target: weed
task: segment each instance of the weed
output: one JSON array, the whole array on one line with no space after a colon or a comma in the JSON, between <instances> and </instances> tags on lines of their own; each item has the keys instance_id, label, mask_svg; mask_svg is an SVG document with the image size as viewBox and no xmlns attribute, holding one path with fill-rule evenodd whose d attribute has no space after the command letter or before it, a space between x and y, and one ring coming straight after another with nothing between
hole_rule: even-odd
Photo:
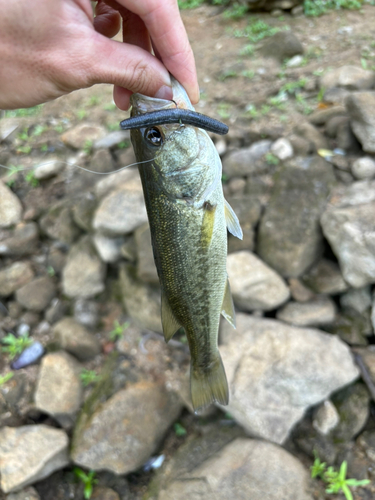
<instances>
[{"instance_id":1,"label":"weed","mask_svg":"<svg viewBox=\"0 0 375 500\"><path fill-rule=\"evenodd\" d=\"M17 149L17 153L29 154L32 150L32 147L29 145L25 145L23 146L19 146Z\"/></svg>"},{"instance_id":2,"label":"weed","mask_svg":"<svg viewBox=\"0 0 375 500\"><path fill-rule=\"evenodd\" d=\"M8 354L10 359L12 359L23 352L24 349L32 344L32 339L29 338L27 333L24 335L19 337L15 337L13 333L9 333L2 339L2 343L6 345L2 348L2 352Z\"/></svg>"},{"instance_id":3,"label":"weed","mask_svg":"<svg viewBox=\"0 0 375 500\"><path fill-rule=\"evenodd\" d=\"M325 88L323 86L319 91L317 95L317 101L319 102L323 102L323 100L325 92Z\"/></svg>"},{"instance_id":4,"label":"weed","mask_svg":"<svg viewBox=\"0 0 375 500\"><path fill-rule=\"evenodd\" d=\"M121 325L116 319L114 322L114 326L113 330L109 333L109 336L111 341L115 341L122 338L126 329L130 326L130 322L126 322Z\"/></svg>"},{"instance_id":5,"label":"weed","mask_svg":"<svg viewBox=\"0 0 375 500\"><path fill-rule=\"evenodd\" d=\"M42 153L43 152L47 152L48 150L48 144L43 144L40 149Z\"/></svg>"},{"instance_id":6,"label":"weed","mask_svg":"<svg viewBox=\"0 0 375 500\"><path fill-rule=\"evenodd\" d=\"M18 139L23 141L25 142L29 140L28 130L26 129L22 130L17 136Z\"/></svg>"},{"instance_id":7,"label":"weed","mask_svg":"<svg viewBox=\"0 0 375 500\"><path fill-rule=\"evenodd\" d=\"M224 81L228 78L232 78L237 76L237 72L234 70L229 69L224 71L220 74L219 79L220 81Z\"/></svg>"},{"instance_id":8,"label":"weed","mask_svg":"<svg viewBox=\"0 0 375 500\"><path fill-rule=\"evenodd\" d=\"M281 87L280 92L285 92L291 94L295 94L298 89L304 88L307 82L306 78L302 78L297 81L288 82Z\"/></svg>"},{"instance_id":9,"label":"weed","mask_svg":"<svg viewBox=\"0 0 375 500\"><path fill-rule=\"evenodd\" d=\"M359 10L362 6L362 0L304 0L304 12L306 16L317 17L322 15L332 10L346 9L353 10Z\"/></svg>"},{"instance_id":10,"label":"weed","mask_svg":"<svg viewBox=\"0 0 375 500\"><path fill-rule=\"evenodd\" d=\"M5 117L8 118L21 117L34 116L38 114L41 110L43 105L37 105L37 106L30 108L26 108L14 110L6 110L5 113Z\"/></svg>"},{"instance_id":11,"label":"weed","mask_svg":"<svg viewBox=\"0 0 375 500\"><path fill-rule=\"evenodd\" d=\"M364 70L367 70L368 68L368 64L367 60L363 57L361 59L361 65Z\"/></svg>"},{"instance_id":12,"label":"weed","mask_svg":"<svg viewBox=\"0 0 375 500\"><path fill-rule=\"evenodd\" d=\"M250 18L249 22L246 28L242 30L236 29L232 32L235 37L247 37L250 42L256 43L267 37L273 36L273 35L282 30L278 27L272 27L265 22L259 19L255 18ZM289 29L289 27L285 27L284 29Z\"/></svg>"},{"instance_id":13,"label":"weed","mask_svg":"<svg viewBox=\"0 0 375 500\"><path fill-rule=\"evenodd\" d=\"M91 470L86 474L83 470L77 467L74 468L74 473L77 478L83 483L84 487L84 498L86 499L90 499L92 494L93 488L93 487L98 481L95 477L95 471Z\"/></svg>"},{"instance_id":14,"label":"weed","mask_svg":"<svg viewBox=\"0 0 375 500\"><path fill-rule=\"evenodd\" d=\"M2 376L0 376L0 386L4 385L7 382L13 377L14 373L12 372L8 372L8 373Z\"/></svg>"},{"instance_id":15,"label":"weed","mask_svg":"<svg viewBox=\"0 0 375 500\"><path fill-rule=\"evenodd\" d=\"M223 184L226 184L228 182L229 178L227 174L223 173L222 172L221 180Z\"/></svg>"},{"instance_id":16,"label":"weed","mask_svg":"<svg viewBox=\"0 0 375 500\"><path fill-rule=\"evenodd\" d=\"M256 119L257 118L258 118L260 114L255 105L251 104L246 107L246 114L252 118Z\"/></svg>"},{"instance_id":17,"label":"weed","mask_svg":"<svg viewBox=\"0 0 375 500\"><path fill-rule=\"evenodd\" d=\"M38 180L35 176L35 172L32 170L31 170L25 175L25 179L28 184L33 187L37 187L39 185L39 181Z\"/></svg>"},{"instance_id":18,"label":"weed","mask_svg":"<svg viewBox=\"0 0 375 500\"><path fill-rule=\"evenodd\" d=\"M180 10L191 9L197 8L197 7L201 6L204 2L204 0L178 0L178 5Z\"/></svg>"},{"instance_id":19,"label":"weed","mask_svg":"<svg viewBox=\"0 0 375 500\"><path fill-rule=\"evenodd\" d=\"M187 433L186 429L179 423L175 423L173 427L174 427L174 430L177 437L182 437L186 435Z\"/></svg>"},{"instance_id":20,"label":"weed","mask_svg":"<svg viewBox=\"0 0 375 500\"><path fill-rule=\"evenodd\" d=\"M80 374L80 378L84 387L96 382L100 379L100 376L93 370L91 370L83 369Z\"/></svg>"},{"instance_id":21,"label":"weed","mask_svg":"<svg viewBox=\"0 0 375 500\"><path fill-rule=\"evenodd\" d=\"M252 70L246 70L244 71L240 74L246 78L253 79L255 76L255 72Z\"/></svg>"},{"instance_id":22,"label":"weed","mask_svg":"<svg viewBox=\"0 0 375 500\"><path fill-rule=\"evenodd\" d=\"M117 146L118 149L125 149L130 147L130 142L127 140L123 140L125 141L121 141Z\"/></svg>"},{"instance_id":23,"label":"weed","mask_svg":"<svg viewBox=\"0 0 375 500\"><path fill-rule=\"evenodd\" d=\"M307 104L306 100L302 95L298 94L295 97L296 100L299 105L300 109L302 110L303 114L308 115L312 113L313 112L313 108Z\"/></svg>"},{"instance_id":24,"label":"weed","mask_svg":"<svg viewBox=\"0 0 375 500\"><path fill-rule=\"evenodd\" d=\"M36 125L32 132L31 136L37 137L41 135L42 133L46 131L47 127L44 125L39 124L37 125Z\"/></svg>"},{"instance_id":25,"label":"weed","mask_svg":"<svg viewBox=\"0 0 375 500\"><path fill-rule=\"evenodd\" d=\"M246 12L247 12L248 8L246 5L242 5L236 2L229 9L224 12L223 16L224 18L233 19L239 19L245 16Z\"/></svg>"},{"instance_id":26,"label":"weed","mask_svg":"<svg viewBox=\"0 0 375 500\"><path fill-rule=\"evenodd\" d=\"M108 104L104 105L104 110L109 111L113 111L118 108L116 106L113 102L110 103L106 103Z\"/></svg>"},{"instance_id":27,"label":"weed","mask_svg":"<svg viewBox=\"0 0 375 500\"><path fill-rule=\"evenodd\" d=\"M94 106L98 104L99 104L100 100L98 96L91 96L89 100L89 106Z\"/></svg>"},{"instance_id":28,"label":"weed","mask_svg":"<svg viewBox=\"0 0 375 500\"><path fill-rule=\"evenodd\" d=\"M278 165L280 161L273 153L269 152L270 153L266 153L265 158L266 161L268 165Z\"/></svg>"},{"instance_id":29,"label":"weed","mask_svg":"<svg viewBox=\"0 0 375 500\"><path fill-rule=\"evenodd\" d=\"M230 105L226 103L220 103L217 110L218 115L223 119L227 119L230 117L229 108L230 110Z\"/></svg>"},{"instance_id":30,"label":"weed","mask_svg":"<svg viewBox=\"0 0 375 500\"><path fill-rule=\"evenodd\" d=\"M83 147L83 150L86 155L90 155L92 151L93 147L93 141L91 140L86 140Z\"/></svg>"},{"instance_id":31,"label":"weed","mask_svg":"<svg viewBox=\"0 0 375 500\"><path fill-rule=\"evenodd\" d=\"M64 129L63 125L61 124L59 124L55 126L54 129L56 132L60 134L63 133Z\"/></svg>"},{"instance_id":32,"label":"weed","mask_svg":"<svg viewBox=\"0 0 375 500\"><path fill-rule=\"evenodd\" d=\"M246 44L240 51L240 56L251 56L254 54L255 50L255 46L252 44Z\"/></svg>"},{"instance_id":33,"label":"weed","mask_svg":"<svg viewBox=\"0 0 375 500\"><path fill-rule=\"evenodd\" d=\"M80 120L81 120L86 117L87 113L86 110L83 109L79 109L76 114L77 118Z\"/></svg>"},{"instance_id":34,"label":"weed","mask_svg":"<svg viewBox=\"0 0 375 500\"><path fill-rule=\"evenodd\" d=\"M113 124L115 123L109 123L106 125L109 131L114 131L119 130L119 124L117 123Z\"/></svg>"},{"instance_id":35,"label":"weed","mask_svg":"<svg viewBox=\"0 0 375 500\"><path fill-rule=\"evenodd\" d=\"M347 500L353 500L353 497L349 487L364 486L371 483L369 480L346 479L347 467L347 462L343 460L339 471L335 471L333 467L331 466L327 468L326 463L320 461L320 459L316 456L314 463L311 467L311 477L314 478L320 477L327 485L326 492L331 494L342 492Z\"/></svg>"},{"instance_id":36,"label":"weed","mask_svg":"<svg viewBox=\"0 0 375 500\"><path fill-rule=\"evenodd\" d=\"M55 276L56 273L54 269L50 264L47 268L47 271L48 275L52 277Z\"/></svg>"}]
</instances>

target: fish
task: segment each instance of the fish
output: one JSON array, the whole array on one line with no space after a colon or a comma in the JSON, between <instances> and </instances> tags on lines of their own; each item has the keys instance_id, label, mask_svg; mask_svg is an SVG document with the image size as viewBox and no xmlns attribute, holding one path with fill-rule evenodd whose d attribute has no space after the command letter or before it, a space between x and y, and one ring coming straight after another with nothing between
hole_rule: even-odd
<instances>
[{"instance_id":1,"label":"fish","mask_svg":"<svg viewBox=\"0 0 375 500\"><path fill-rule=\"evenodd\" d=\"M167 343L182 326L185 330L191 355L190 380L191 395L193 408L197 412L215 402L226 406L229 401L229 391L225 371L218 347L218 334L221 314L235 327L235 312L226 269L227 247L227 229L242 240L242 231L237 217L224 197L221 183L222 171L221 160L207 131L197 125L205 126L205 121L183 123L185 115L194 114L194 109L185 90L177 80L172 79L173 101L152 98L139 94L131 95L131 120L144 115L145 119L131 131L131 140L139 169L150 227L153 253L161 288L161 317L164 336ZM164 123L152 124L151 113L176 109L188 111L192 113L178 113L177 123Z\"/></svg>"}]
</instances>

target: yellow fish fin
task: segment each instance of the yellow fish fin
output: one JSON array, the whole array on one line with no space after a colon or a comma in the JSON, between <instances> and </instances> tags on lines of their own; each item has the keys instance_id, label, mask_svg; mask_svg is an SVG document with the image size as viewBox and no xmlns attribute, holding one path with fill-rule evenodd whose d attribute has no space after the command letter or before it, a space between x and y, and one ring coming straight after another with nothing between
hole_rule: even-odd
<instances>
[{"instance_id":1,"label":"yellow fish fin","mask_svg":"<svg viewBox=\"0 0 375 500\"><path fill-rule=\"evenodd\" d=\"M162 292L161 309L161 315L163 331L165 340L167 343L181 326L174 316L164 292Z\"/></svg>"},{"instance_id":2,"label":"yellow fish fin","mask_svg":"<svg viewBox=\"0 0 375 500\"><path fill-rule=\"evenodd\" d=\"M230 287L228 279L227 280L226 287L223 301L221 313L224 318L230 323L233 328L236 328L235 315L235 313L233 301L230 289Z\"/></svg>"},{"instance_id":3,"label":"yellow fish fin","mask_svg":"<svg viewBox=\"0 0 375 500\"><path fill-rule=\"evenodd\" d=\"M213 233L215 216L216 206L211 205L208 201L203 204L204 214L201 232L201 241L203 249L207 249L211 242Z\"/></svg>"},{"instance_id":4,"label":"yellow fish fin","mask_svg":"<svg viewBox=\"0 0 375 500\"><path fill-rule=\"evenodd\" d=\"M225 204L225 217L228 231L236 237L240 239L241 240L243 239L243 235L241 227L238 219L235 213L232 208L227 201L228 200L224 200Z\"/></svg>"},{"instance_id":5,"label":"yellow fish fin","mask_svg":"<svg viewBox=\"0 0 375 500\"><path fill-rule=\"evenodd\" d=\"M215 402L223 405L227 405L229 401L229 392L227 380L221 357L218 350L214 360L205 371L192 362L191 367L191 375L190 379L191 383L191 394L194 411L197 412L203 409L209 405Z\"/></svg>"}]
</instances>

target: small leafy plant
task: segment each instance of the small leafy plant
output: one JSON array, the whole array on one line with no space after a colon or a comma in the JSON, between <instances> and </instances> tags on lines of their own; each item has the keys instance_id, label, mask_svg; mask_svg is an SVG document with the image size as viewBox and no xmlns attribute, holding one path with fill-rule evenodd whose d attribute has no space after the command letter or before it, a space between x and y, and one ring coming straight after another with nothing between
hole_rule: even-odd
<instances>
[{"instance_id":1,"label":"small leafy plant","mask_svg":"<svg viewBox=\"0 0 375 500\"><path fill-rule=\"evenodd\" d=\"M115 341L122 338L126 329L130 326L130 323L128 322L121 324L116 320L115 321L113 330L109 333L110 339L111 341Z\"/></svg>"},{"instance_id":2,"label":"small leafy plant","mask_svg":"<svg viewBox=\"0 0 375 500\"><path fill-rule=\"evenodd\" d=\"M13 372L9 372L2 376L0 376L0 386L4 385L7 382L13 377L14 373Z\"/></svg>"},{"instance_id":3,"label":"small leafy plant","mask_svg":"<svg viewBox=\"0 0 375 500\"><path fill-rule=\"evenodd\" d=\"M75 468L74 469L74 473L77 478L78 479L83 483L84 487L84 498L86 499L90 499L92 494L93 488L93 487L98 481L95 477L95 471L91 470L87 473L86 473L81 469L77 467Z\"/></svg>"},{"instance_id":4,"label":"small leafy plant","mask_svg":"<svg viewBox=\"0 0 375 500\"><path fill-rule=\"evenodd\" d=\"M35 172L32 170L31 170L25 175L25 179L28 184L33 187L37 187L39 185L39 181L38 180L35 176Z\"/></svg>"},{"instance_id":5,"label":"small leafy plant","mask_svg":"<svg viewBox=\"0 0 375 500\"><path fill-rule=\"evenodd\" d=\"M327 485L326 492L331 494L342 492L347 500L353 500L353 497L349 487L365 486L371 482L368 480L346 479L347 467L347 462L343 461L338 472L331 466L327 467L326 462L321 462L319 458L316 456L314 463L311 467L311 478L321 478Z\"/></svg>"},{"instance_id":6,"label":"small leafy plant","mask_svg":"<svg viewBox=\"0 0 375 500\"><path fill-rule=\"evenodd\" d=\"M177 437L182 437L186 435L187 433L186 429L179 423L175 423L174 426L174 430Z\"/></svg>"},{"instance_id":7,"label":"small leafy plant","mask_svg":"<svg viewBox=\"0 0 375 500\"><path fill-rule=\"evenodd\" d=\"M10 359L14 358L18 355L22 353L24 349L32 344L32 339L29 338L27 332L25 335L18 337L11 333L9 333L2 339L2 343L6 345L2 348L2 352L8 354Z\"/></svg>"},{"instance_id":8,"label":"small leafy plant","mask_svg":"<svg viewBox=\"0 0 375 500\"><path fill-rule=\"evenodd\" d=\"M93 370L91 370L83 369L80 374L80 378L84 387L88 386L92 383L97 382L100 378L100 376Z\"/></svg>"}]
</instances>

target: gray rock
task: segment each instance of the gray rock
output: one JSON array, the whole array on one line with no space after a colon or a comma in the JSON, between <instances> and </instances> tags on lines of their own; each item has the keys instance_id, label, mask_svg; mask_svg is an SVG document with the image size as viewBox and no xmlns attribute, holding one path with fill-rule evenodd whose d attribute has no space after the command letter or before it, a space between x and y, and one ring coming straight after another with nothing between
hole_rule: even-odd
<instances>
[{"instance_id":1,"label":"gray rock","mask_svg":"<svg viewBox=\"0 0 375 500\"><path fill-rule=\"evenodd\" d=\"M271 153L273 153L277 158L281 160L285 160L292 157L294 153L293 148L289 140L285 138L280 138L275 141L272 145L270 149Z\"/></svg>"},{"instance_id":2,"label":"gray rock","mask_svg":"<svg viewBox=\"0 0 375 500\"><path fill-rule=\"evenodd\" d=\"M228 181L227 188L230 195L238 195L240 196L244 194L246 186L246 181L244 178L240 177L234 177Z\"/></svg>"},{"instance_id":3,"label":"gray rock","mask_svg":"<svg viewBox=\"0 0 375 500\"><path fill-rule=\"evenodd\" d=\"M43 232L52 239L59 241L66 244L70 244L75 241L80 233L79 229L74 223L71 210L65 201L57 203L50 208L47 214L40 219L40 226Z\"/></svg>"},{"instance_id":4,"label":"gray rock","mask_svg":"<svg viewBox=\"0 0 375 500\"><path fill-rule=\"evenodd\" d=\"M124 237L119 237L115 238L111 237L98 233L96 233L93 238L93 242L98 254L103 262L109 263L113 263L117 261L121 258L121 248L125 241Z\"/></svg>"},{"instance_id":5,"label":"gray rock","mask_svg":"<svg viewBox=\"0 0 375 500\"><path fill-rule=\"evenodd\" d=\"M314 151L315 149L310 141L299 135L295 134L290 134L287 138L291 144L294 152L295 157L296 156L306 156Z\"/></svg>"},{"instance_id":6,"label":"gray rock","mask_svg":"<svg viewBox=\"0 0 375 500\"><path fill-rule=\"evenodd\" d=\"M56 294L56 287L54 281L50 278L45 276L34 279L16 291L16 299L24 308L34 311L42 311L46 309Z\"/></svg>"},{"instance_id":7,"label":"gray rock","mask_svg":"<svg viewBox=\"0 0 375 500\"><path fill-rule=\"evenodd\" d=\"M39 495L37 491L32 487L28 487L16 493L12 493L8 495L7 494L6 500L41 500Z\"/></svg>"},{"instance_id":8,"label":"gray rock","mask_svg":"<svg viewBox=\"0 0 375 500\"><path fill-rule=\"evenodd\" d=\"M294 130L293 130L295 134L301 137L306 140L309 144L309 151L316 151L320 149L328 149L328 144L327 140L321 132L313 125L307 121L303 121L295 126Z\"/></svg>"},{"instance_id":9,"label":"gray rock","mask_svg":"<svg viewBox=\"0 0 375 500\"><path fill-rule=\"evenodd\" d=\"M318 110L313 113L309 116L309 122L316 126L320 126L325 125L333 119L337 119L339 116L342 121L342 117L345 117L346 122L348 120L347 116L346 108L343 106L333 106L326 109Z\"/></svg>"},{"instance_id":10,"label":"gray rock","mask_svg":"<svg viewBox=\"0 0 375 500\"><path fill-rule=\"evenodd\" d=\"M236 306L246 311L257 310L271 310L276 308L285 302L289 298L290 294L289 290L283 279L273 270L252 253L248 251L242 251L228 255L227 262L227 270L234 302Z\"/></svg>"},{"instance_id":11,"label":"gray rock","mask_svg":"<svg viewBox=\"0 0 375 500\"><path fill-rule=\"evenodd\" d=\"M93 491L91 498L93 500L121 500L119 495L117 492L110 488L100 486L96 486Z\"/></svg>"},{"instance_id":12,"label":"gray rock","mask_svg":"<svg viewBox=\"0 0 375 500\"><path fill-rule=\"evenodd\" d=\"M340 303L343 308L349 308L354 309L357 313L362 314L367 310L371 308L372 302L371 293L371 289L369 285L365 287L356 289L349 289L345 294L341 295L340 299Z\"/></svg>"},{"instance_id":13,"label":"gray rock","mask_svg":"<svg viewBox=\"0 0 375 500\"><path fill-rule=\"evenodd\" d=\"M76 322L73 318L65 317L56 324L53 329L53 332L58 342L62 348L72 354L77 358L82 361L90 359L97 355L100 351L100 346L98 341L94 335L87 331L84 326Z\"/></svg>"},{"instance_id":14,"label":"gray rock","mask_svg":"<svg viewBox=\"0 0 375 500\"><path fill-rule=\"evenodd\" d=\"M276 316L279 320L298 326L314 326L327 325L334 322L336 313L336 308L334 302L328 298L319 298L312 301L302 303L296 302L288 302L283 308L278 311Z\"/></svg>"},{"instance_id":15,"label":"gray rock","mask_svg":"<svg viewBox=\"0 0 375 500\"><path fill-rule=\"evenodd\" d=\"M77 226L86 232L90 232L92 228L92 221L97 204L96 198L91 192L81 195L73 207L72 210L73 219Z\"/></svg>"},{"instance_id":16,"label":"gray rock","mask_svg":"<svg viewBox=\"0 0 375 500\"><path fill-rule=\"evenodd\" d=\"M233 151L226 156L223 161L223 170L229 178L249 175L263 172L268 167L265 162L259 162L266 153L269 152L272 142L268 140L264 140L253 143L250 147Z\"/></svg>"},{"instance_id":17,"label":"gray rock","mask_svg":"<svg viewBox=\"0 0 375 500\"><path fill-rule=\"evenodd\" d=\"M103 127L99 126L95 126L83 123L82 123L64 133L61 137L62 140L66 145L75 149L83 149L87 144L91 144L96 143L106 135L106 131Z\"/></svg>"},{"instance_id":18,"label":"gray rock","mask_svg":"<svg viewBox=\"0 0 375 500\"><path fill-rule=\"evenodd\" d=\"M243 233L243 240L240 240L232 235L228 235L228 252L230 253L243 250L253 250L255 245L254 241L255 231L255 227L259 220L261 212L261 207L260 200L248 194L244 195L227 196L227 200L235 212L239 220Z\"/></svg>"},{"instance_id":19,"label":"gray rock","mask_svg":"<svg viewBox=\"0 0 375 500\"><path fill-rule=\"evenodd\" d=\"M94 149L109 149L114 147L126 140L130 140L130 134L128 130L124 131L125 130L118 130L110 133L105 136L94 143Z\"/></svg>"},{"instance_id":20,"label":"gray rock","mask_svg":"<svg viewBox=\"0 0 375 500\"><path fill-rule=\"evenodd\" d=\"M120 268L120 285L123 299L123 303L128 314L140 327L162 333L161 318L161 301L159 288L144 284L136 278L135 269L130 265L122 265Z\"/></svg>"},{"instance_id":21,"label":"gray rock","mask_svg":"<svg viewBox=\"0 0 375 500\"><path fill-rule=\"evenodd\" d=\"M34 273L31 266L29 262L16 262L0 269L0 297L6 297L10 295L33 279Z\"/></svg>"},{"instance_id":22,"label":"gray rock","mask_svg":"<svg viewBox=\"0 0 375 500\"><path fill-rule=\"evenodd\" d=\"M301 463L285 450L270 443L246 438L238 438L228 444L217 453L200 463L201 448L198 441L195 448L195 461L191 460L191 466L182 475L180 471L158 495L158 500L183 500L187 498L191 500L211 499L220 500L234 499L269 500L313 500L309 492L309 475Z\"/></svg>"},{"instance_id":23,"label":"gray rock","mask_svg":"<svg viewBox=\"0 0 375 500\"><path fill-rule=\"evenodd\" d=\"M345 106L345 102L347 97L351 94L351 91L341 87L334 87L329 89L328 89L324 92L323 101L323 102L334 105L341 105Z\"/></svg>"},{"instance_id":24,"label":"gray rock","mask_svg":"<svg viewBox=\"0 0 375 500\"><path fill-rule=\"evenodd\" d=\"M114 171L115 167L113 161L112 156L107 149L98 149L93 154L89 165L89 169L94 172L105 172L105 173ZM95 184L98 182L100 176L93 175L91 180L93 186Z\"/></svg>"},{"instance_id":25,"label":"gray rock","mask_svg":"<svg viewBox=\"0 0 375 500\"><path fill-rule=\"evenodd\" d=\"M100 203L93 220L93 228L97 231L110 235L123 235L131 232L147 221L147 217L141 184L139 176L120 186L114 191L107 195Z\"/></svg>"},{"instance_id":26,"label":"gray rock","mask_svg":"<svg viewBox=\"0 0 375 500\"><path fill-rule=\"evenodd\" d=\"M326 400L316 409L315 414L313 420L313 427L322 435L326 435L330 433L338 424L340 419L336 408L330 400Z\"/></svg>"},{"instance_id":27,"label":"gray rock","mask_svg":"<svg viewBox=\"0 0 375 500\"><path fill-rule=\"evenodd\" d=\"M52 428L45 425L29 425L15 428L3 427L0 431L0 459L1 487L4 493L15 491L42 479L47 477L55 471L63 468L69 463L68 452L68 447L69 443L68 438L64 431Z\"/></svg>"},{"instance_id":28,"label":"gray rock","mask_svg":"<svg viewBox=\"0 0 375 500\"><path fill-rule=\"evenodd\" d=\"M308 288L297 278L291 278L287 281L289 281L289 286L292 298L298 302L307 302L315 298L315 294Z\"/></svg>"},{"instance_id":29,"label":"gray rock","mask_svg":"<svg viewBox=\"0 0 375 500\"><path fill-rule=\"evenodd\" d=\"M42 412L50 415L66 428L70 428L72 426L81 404L82 400L82 388L80 379L81 365L71 356L64 352L48 353L42 360L36 389L34 398L36 408Z\"/></svg>"},{"instance_id":30,"label":"gray rock","mask_svg":"<svg viewBox=\"0 0 375 500\"><path fill-rule=\"evenodd\" d=\"M164 387L156 383L142 381L118 392L105 402L87 421L86 425L80 428L80 432L75 434L72 447L72 458L76 464L95 470L105 469L117 474L125 474L139 468L151 455L156 449L168 428L178 416L181 410L181 404L175 394L167 391Z\"/></svg>"},{"instance_id":31,"label":"gray rock","mask_svg":"<svg viewBox=\"0 0 375 500\"><path fill-rule=\"evenodd\" d=\"M342 125L342 124L350 122L348 116L335 116L333 117L327 121L326 125L325 130L326 135L331 138L336 138L339 129Z\"/></svg>"},{"instance_id":32,"label":"gray rock","mask_svg":"<svg viewBox=\"0 0 375 500\"><path fill-rule=\"evenodd\" d=\"M352 164L351 171L353 175L356 179L370 179L375 177L375 162L374 158L368 156L364 156L366 157L359 158Z\"/></svg>"},{"instance_id":33,"label":"gray rock","mask_svg":"<svg viewBox=\"0 0 375 500\"><path fill-rule=\"evenodd\" d=\"M335 262L325 259L321 259L318 263L309 270L309 272L302 277L303 282L316 293L322 294L333 295L344 292L349 288L343 278L339 267Z\"/></svg>"},{"instance_id":34,"label":"gray rock","mask_svg":"<svg viewBox=\"0 0 375 500\"><path fill-rule=\"evenodd\" d=\"M82 299L77 299L74 304L74 317L77 322L89 328L95 328L97 325L99 320L98 309L98 304L94 301L90 301Z\"/></svg>"},{"instance_id":35,"label":"gray rock","mask_svg":"<svg viewBox=\"0 0 375 500\"><path fill-rule=\"evenodd\" d=\"M20 222L22 215L22 206L20 201L16 195L4 184L0 180L0 228L6 228L16 224Z\"/></svg>"},{"instance_id":36,"label":"gray rock","mask_svg":"<svg viewBox=\"0 0 375 500\"><path fill-rule=\"evenodd\" d=\"M268 39L264 44L261 49L262 54L267 57L271 57L276 59L281 62L296 55L303 54L304 50L302 45L298 38L294 35L292 31L280 31Z\"/></svg>"},{"instance_id":37,"label":"gray rock","mask_svg":"<svg viewBox=\"0 0 375 500\"><path fill-rule=\"evenodd\" d=\"M41 180L47 179L57 175L65 166L65 162L57 158L51 158L46 160L39 164L34 167L34 175L36 179Z\"/></svg>"},{"instance_id":38,"label":"gray rock","mask_svg":"<svg viewBox=\"0 0 375 500\"><path fill-rule=\"evenodd\" d=\"M375 75L373 71L363 69L363 68L350 65L346 65L326 72L320 78L320 88L329 89L335 87L341 87L350 90L368 90L373 88L375 84Z\"/></svg>"},{"instance_id":39,"label":"gray rock","mask_svg":"<svg viewBox=\"0 0 375 500\"><path fill-rule=\"evenodd\" d=\"M258 318L242 314L237 314L237 329L234 331L223 324L222 335L223 344L220 349L231 391L231 398L227 410L249 433L277 443L284 442L292 428L302 417L308 408L326 399L333 392L355 380L359 374L349 349L338 337L313 329L294 327L274 320Z\"/></svg>"},{"instance_id":40,"label":"gray rock","mask_svg":"<svg viewBox=\"0 0 375 500\"><path fill-rule=\"evenodd\" d=\"M105 264L101 262L92 244L89 236L83 236L79 242L72 247L68 255L67 261L62 274L62 284L64 293L69 297L76 298L87 298L92 297L100 293L104 290L105 286L104 282L105 278L106 270Z\"/></svg>"},{"instance_id":41,"label":"gray rock","mask_svg":"<svg viewBox=\"0 0 375 500\"><path fill-rule=\"evenodd\" d=\"M132 185L140 180L139 175L137 168L127 168L106 176L97 183L95 187L95 194L98 199L102 199L113 191L117 189L121 185L129 184Z\"/></svg>"},{"instance_id":42,"label":"gray rock","mask_svg":"<svg viewBox=\"0 0 375 500\"><path fill-rule=\"evenodd\" d=\"M372 311L371 315L371 319L373 327L374 332L375 330L375 292L373 295Z\"/></svg>"},{"instance_id":43,"label":"gray rock","mask_svg":"<svg viewBox=\"0 0 375 500\"><path fill-rule=\"evenodd\" d=\"M357 154L361 152L361 146L357 138L353 132L351 125L349 121L344 121L337 127L336 138L336 144L338 148L353 154ZM336 157L335 162L336 164Z\"/></svg>"},{"instance_id":44,"label":"gray rock","mask_svg":"<svg viewBox=\"0 0 375 500\"><path fill-rule=\"evenodd\" d=\"M159 280L155 264L151 242L151 235L148 222L135 230L135 240L137 251L137 275L140 280L146 283L158 284Z\"/></svg>"},{"instance_id":45,"label":"gray rock","mask_svg":"<svg viewBox=\"0 0 375 500\"><path fill-rule=\"evenodd\" d=\"M350 117L352 130L362 145L364 151L371 153L375 152L375 92L357 92L349 95L346 101L346 106Z\"/></svg>"},{"instance_id":46,"label":"gray rock","mask_svg":"<svg viewBox=\"0 0 375 500\"><path fill-rule=\"evenodd\" d=\"M320 219L323 231L338 259L345 281L355 288L361 287L375 282L375 181L359 181L347 187L342 187L333 191L330 203Z\"/></svg>"},{"instance_id":47,"label":"gray rock","mask_svg":"<svg viewBox=\"0 0 375 500\"><path fill-rule=\"evenodd\" d=\"M332 166L320 157L313 157L305 159L298 158L283 166L275 175L275 185L268 205L261 220L258 235L258 252L261 258L284 277L297 277L304 273L319 258L322 248L322 236L319 224L319 219L326 205L326 200L332 186L335 181Z\"/></svg>"},{"instance_id":48,"label":"gray rock","mask_svg":"<svg viewBox=\"0 0 375 500\"><path fill-rule=\"evenodd\" d=\"M2 238L0 233L0 255L11 256L20 256L32 254L36 249L37 244L39 240L39 232L37 224L35 222L31 222L24 225L20 225L12 232L5 232L4 238Z\"/></svg>"},{"instance_id":49,"label":"gray rock","mask_svg":"<svg viewBox=\"0 0 375 500\"><path fill-rule=\"evenodd\" d=\"M352 309L342 309L337 315L334 323L327 328L332 333L337 335L348 344L353 345L359 345L366 346L368 343L367 336L371 334L372 330L369 310L361 314Z\"/></svg>"}]
</instances>

